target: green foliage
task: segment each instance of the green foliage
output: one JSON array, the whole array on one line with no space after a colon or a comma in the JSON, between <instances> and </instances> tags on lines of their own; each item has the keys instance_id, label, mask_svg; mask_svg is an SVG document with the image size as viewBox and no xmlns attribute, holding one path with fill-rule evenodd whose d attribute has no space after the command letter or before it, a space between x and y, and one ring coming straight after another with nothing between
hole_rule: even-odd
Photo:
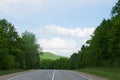
<instances>
[{"instance_id":1,"label":"green foliage","mask_svg":"<svg viewBox=\"0 0 120 80\"><path fill-rule=\"evenodd\" d=\"M119 80L120 78L120 68L102 68L96 67L98 68L89 68L81 69L78 71L85 72L90 74L94 74L94 75L102 77L107 78L110 80Z\"/></svg>"},{"instance_id":2,"label":"green foliage","mask_svg":"<svg viewBox=\"0 0 120 80\"><path fill-rule=\"evenodd\" d=\"M104 65L104 61L107 60L108 56L108 50L107 52L108 48L108 33L111 28L112 27L111 22L110 20L103 20L101 24L99 24L101 25L97 27L94 33L94 35L91 40L90 47L91 54L92 52L94 54L93 58L95 59L94 63L95 61L95 66L103 66ZM99 58L99 62L98 60Z\"/></svg>"},{"instance_id":3,"label":"green foliage","mask_svg":"<svg viewBox=\"0 0 120 80\"><path fill-rule=\"evenodd\" d=\"M1 71L0 72L0 76L9 74L14 73L25 71L26 70L3 70Z\"/></svg>"},{"instance_id":4,"label":"green foliage","mask_svg":"<svg viewBox=\"0 0 120 80\"><path fill-rule=\"evenodd\" d=\"M27 33L27 32L23 34L23 37L21 38L16 31L14 25L13 25L6 20L4 19L2 20L0 20L0 70L18 69L24 69L35 68L39 68L39 61L40 63L39 57L39 53L38 55L39 51L38 50L39 46L36 42L35 35L30 33Z\"/></svg>"},{"instance_id":5,"label":"green foliage","mask_svg":"<svg viewBox=\"0 0 120 80\"><path fill-rule=\"evenodd\" d=\"M17 65L16 62L15 58L17 57L14 55L14 48L19 49L19 47L18 47L20 43L18 43L19 41L17 40L21 37L19 37L17 32L15 30L14 25L13 25L5 20L6 19L0 20L0 66L1 64L0 69L8 69L15 68L15 65Z\"/></svg>"},{"instance_id":6,"label":"green foliage","mask_svg":"<svg viewBox=\"0 0 120 80\"><path fill-rule=\"evenodd\" d=\"M40 63L40 68L45 69L54 69L54 64L53 66L54 62L55 61L48 59L43 59Z\"/></svg>"},{"instance_id":7,"label":"green foliage","mask_svg":"<svg viewBox=\"0 0 120 80\"><path fill-rule=\"evenodd\" d=\"M25 54L26 68L28 69L39 68L40 58L39 60L40 56L39 58L39 53L38 49L39 51L39 46L36 41L35 35L26 31L26 33L25 31L22 35L22 39L24 44L24 49L25 47L24 52L26 55Z\"/></svg>"},{"instance_id":8,"label":"green foliage","mask_svg":"<svg viewBox=\"0 0 120 80\"><path fill-rule=\"evenodd\" d=\"M110 57L109 62L112 62L110 63L111 65L112 66L120 66L120 14L118 17L117 15L114 19L113 17L112 20L113 25L110 31L109 30L108 39L109 39L108 44L108 51L110 55L111 59Z\"/></svg>"},{"instance_id":9,"label":"green foliage","mask_svg":"<svg viewBox=\"0 0 120 80\"><path fill-rule=\"evenodd\" d=\"M70 60L67 58L62 58L55 60L45 59L41 60L40 64L40 68L45 69L70 69Z\"/></svg>"},{"instance_id":10,"label":"green foliage","mask_svg":"<svg viewBox=\"0 0 120 80\"><path fill-rule=\"evenodd\" d=\"M70 62L71 69L77 69L78 58L78 54L76 53L75 53L71 55Z\"/></svg>"},{"instance_id":11,"label":"green foliage","mask_svg":"<svg viewBox=\"0 0 120 80\"><path fill-rule=\"evenodd\" d=\"M61 58L57 60L54 62L54 64L56 69L70 69L70 60L67 58Z\"/></svg>"},{"instance_id":12,"label":"green foliage","mask_svg":"<svg viewBox=\"0 0 120 80\"><path fill-rule=\"evenodd\" d=\"M91 37L92 38L85 43L88 45L84 45L80 48L82 49L76 53L75 53L70 57L71 63L71 69L83 68L88 67L120 67L120 0L119 0L113 8L112 11L112 15L114 15L110 18L112 19L103 19L103 20L99 26L98 26Z\"/></svg>"}]
</instances>

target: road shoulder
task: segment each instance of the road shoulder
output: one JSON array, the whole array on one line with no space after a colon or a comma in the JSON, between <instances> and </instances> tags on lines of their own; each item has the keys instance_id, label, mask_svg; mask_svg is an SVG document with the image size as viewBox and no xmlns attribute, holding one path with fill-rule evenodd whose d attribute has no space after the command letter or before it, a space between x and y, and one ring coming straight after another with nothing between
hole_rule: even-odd
<instances>
[{"instance_id":1,"label":"road shoulder","mask_svg":"<svg viewBox=\"0 0 120 80\"><path fill-rule=\"evenodd\" d=\"M26 71L14 73L1 76L0 75L0 80L6 80L10 78L15 77L19 75L21 75L32 71L34 70L29 70L27 71Z\"/></svg>"},{"instance_id":2,"label":"road shoulder","mask_svg":"<svg viewBox=\"0 0 120 80\"><path fill-rule=\"evenodd\" d=\"M109 79L99 77L94 75L81 72L80 72L76 70L73 71L77 73L81 75L79 76L84 76L93 80L107 80Z\"/></svg>"}]
</instances>

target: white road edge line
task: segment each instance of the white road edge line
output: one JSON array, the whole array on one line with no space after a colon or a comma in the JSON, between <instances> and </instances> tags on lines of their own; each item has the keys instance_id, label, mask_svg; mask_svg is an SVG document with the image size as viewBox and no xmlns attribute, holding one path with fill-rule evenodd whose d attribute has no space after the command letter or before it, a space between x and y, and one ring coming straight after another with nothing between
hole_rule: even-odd
<instances>
[{"instance_id":1,"label":"white road edge line","mask_svg":"<svg viewBox=\"0 0 120 80\"><path fill-rule=\"evenodd\" d=\"M6 80L11 80L17 78L17 77L21 77L23 75L18 75L20 76L16 76L8 79Z\"/></svg>"},{"instance_id":2,"label":"white road edge line","mask_svg":"<svg viewBox=\"0 0 120 80\"><path fill-rule=\"evenodd\" d=\"M54 80L55 73L55 69L53 72L52 79L53 80Z\"/></svg>"},{"instance_id":3,"label":"white road edge line","mask_svg":"<svg viewBox=\"0 0 120 80\"><path fill-rule=\"evenodd\" d=\"M8 79L5 80L11 80L22 76L27 73L23 73L21 74L17 75L19 76L12 77ZM33 70L32 69L32 71L33 71Z\"/></svg>"},{"instance_id":4,"label":"white road edge line","mask_svg":"<svg viewBox=\"0 0 120 80\"><path fill-rule=\"evenodd\" d=\"M90 80L94 80L90 78L83 75L79 75L75 72L74 71L70 71L73 73L84 78Z\"/></svg>"}]
</instances>

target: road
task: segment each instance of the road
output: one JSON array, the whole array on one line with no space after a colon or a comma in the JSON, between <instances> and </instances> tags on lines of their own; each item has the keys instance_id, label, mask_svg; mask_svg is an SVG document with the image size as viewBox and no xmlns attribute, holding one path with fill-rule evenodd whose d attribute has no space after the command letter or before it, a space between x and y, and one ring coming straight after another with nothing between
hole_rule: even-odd
<instances>
[{"instance_id":1,"label":"road","mask_svg":"<svg viewBox=\"0 0 120 80\"><path fill-rule=\"evenodd\" d=\"M92 80L87 78L83 76L82 76L79 74L69 70L34 70L34 71L27 73L14 77L7 79L8 80Z\"/></svg>"}]
</instances>

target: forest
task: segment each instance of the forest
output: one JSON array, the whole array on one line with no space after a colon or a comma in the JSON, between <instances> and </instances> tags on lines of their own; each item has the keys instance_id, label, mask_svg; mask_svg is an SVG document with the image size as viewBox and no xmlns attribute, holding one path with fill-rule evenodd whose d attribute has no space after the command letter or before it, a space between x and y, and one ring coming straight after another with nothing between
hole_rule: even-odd
<instances>
[{"instance_id":1,"label":"forest","mask_svg":"<svg viewBox=\"0 0 120 80\"><path fill-rule=\"evenodd\" d=\"M107 19L102 19L104 20L100 23L99 27L98 25L96 29L93 34L92 36L91 34L91 39L87 41L85 45L82 46L81 50L76 53L73 54L70 59L72 64L73 63L76 65L72 65L72 69L88 67L120 67L120 0L116 3L116 4L112 9L111 14L111 18L106 20Z\"/></svg>"},{"instance_id":2,"label":"forest","mask_svg":"<svg viewBox=\"0 0 120 80\"><path fill-rule=\"evenodd\" d=\"M77 69L89 67L120 67L120 0L118 0L118 1L112 9L111 12L111 18L109 19L103 19L99 26L98 25L94 32L91 36L91 39L86 42L86 44L84 44L78 52L74 53L69 57L71 58L61 58L57 60L40 60L39 54L40 55L41 53L41 47L36 42L36 38L34 34L26 31L20 36L16 30L13 24L9 23L8 21L4 19L0 20L0 70L19 69L37 69L41 68L48 69Z\"/></svg>"},{"instance_id":3,"label":"forest","mask_svg":"<svg viewBox=\"0 0 120 80\"><path fill-rule=\"evenodd\" d=\"M36 42L36 38L34 34L26 31L21 35L23 36L18 35L18 33L15 28L13 24L9 23L7 20L3 19L1 20L0 21L0 70L4 70L19 69L31 69L35 68L33 69L39 68L40 64L40 60L39 56L40 52L40 47Z\"/></svg>"}]
</instances>

